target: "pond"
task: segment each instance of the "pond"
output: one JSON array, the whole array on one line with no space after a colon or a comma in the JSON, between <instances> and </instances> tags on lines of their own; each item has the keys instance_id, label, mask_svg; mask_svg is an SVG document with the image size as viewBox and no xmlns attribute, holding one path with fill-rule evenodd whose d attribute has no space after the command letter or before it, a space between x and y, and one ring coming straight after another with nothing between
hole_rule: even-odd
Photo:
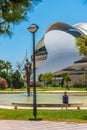
<instances>
[{"instance_id":1,"label":"pond","mask_svg":"<svg viewBox=\"0 0 87 130\"><path fill-rule=\"evenodd\" d=\"M0 105L11 105L12 102L21 102L24 103L22 102L27 103L32 103L33 101L33 96L32 94L29 98L26 93L21 93L23 94L0 94ZM62 103L62 94L60 93L37 93L37 103L56 103L54 104L58 103ZM69 96L69 102L72 103L83 103L86 107L87 105L87 94L77 94L73 93L75 94L68 94Z\"/></svg>"}]
</instances>

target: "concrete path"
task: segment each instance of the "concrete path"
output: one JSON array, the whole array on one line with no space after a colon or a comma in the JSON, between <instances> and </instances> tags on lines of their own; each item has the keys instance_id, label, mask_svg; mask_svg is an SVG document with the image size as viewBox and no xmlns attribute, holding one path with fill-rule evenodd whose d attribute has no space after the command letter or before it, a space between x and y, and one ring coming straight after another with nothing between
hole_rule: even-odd
<instances>
[{"instance_id":1,"label":"concrete path","mask_svg":"<svg viewBox=\"0 0 87 130\"><path fill-rule=\"evenodd\" d=\"M0 130L87 130L87 123L80 123L66 122L58 122L44 121L21 121L15 120L17 121L11 120L0 120Z\"/></svg>"}]
</instances>

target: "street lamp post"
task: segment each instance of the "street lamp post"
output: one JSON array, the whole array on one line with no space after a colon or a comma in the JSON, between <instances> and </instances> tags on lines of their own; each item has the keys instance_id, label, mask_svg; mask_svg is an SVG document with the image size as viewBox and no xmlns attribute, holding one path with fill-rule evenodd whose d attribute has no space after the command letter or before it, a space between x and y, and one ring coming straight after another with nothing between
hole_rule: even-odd
<instances>
[{"instance_id":1,"label":"street lamp post","mask_svg":"<svg viewBox=\"0 0 87 130\"><path fill-rule=\"evenodd\" d=\"M36 71L35 58L35 34L38 29L38 26L36 24L32 24L28 29L33 35L33 87L34 85L33 92L33 113L35 120L37 116L37 106L36 93Z\"/></svg>"}]
</instances>

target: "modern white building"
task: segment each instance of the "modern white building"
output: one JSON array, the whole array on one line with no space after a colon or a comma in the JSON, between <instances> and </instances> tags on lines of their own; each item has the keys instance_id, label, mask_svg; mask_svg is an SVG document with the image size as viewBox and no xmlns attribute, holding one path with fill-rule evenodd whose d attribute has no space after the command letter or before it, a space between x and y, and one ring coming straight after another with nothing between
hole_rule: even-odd
<instances>
[{"instance_id":1,"label":"modern white building","mask_svg":"<svg viewBox=\"0 0 87 130\"><path fill-rule=\"evenodd\" d=\"M62 22L54 22L56 23L52 23L47 29L43 37L39 42L36 47L36 61L37 71L36 69L37 77L40 74L47 72L55 72L59 70L61 70L69 66L73 65L74 62L81 59L82 57L77 53L76 42L76 38L80 36L81 34L86 35L87 35L87 23L79 23L75 25L72 25L72 26Z\"/></svg>"}]
</instances>

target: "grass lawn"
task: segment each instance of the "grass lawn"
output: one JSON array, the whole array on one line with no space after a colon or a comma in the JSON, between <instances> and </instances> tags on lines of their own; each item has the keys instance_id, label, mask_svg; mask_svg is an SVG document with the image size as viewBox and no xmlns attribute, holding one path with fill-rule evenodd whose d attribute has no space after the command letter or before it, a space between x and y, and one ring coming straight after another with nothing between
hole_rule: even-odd
<instances>
[{"instance_id":1,"label":"grass lawn","mask_svg":"<svg viewBox=\"0 0 87 130\"><path fill-rule=\"evenodd\" d=\"M37 91L40 91L38 90L43 91L59 91L63 90L66 91L68 89L65 87L44 87L40 88L42 87L37 87ZM86 91L86 88L80 88L70 87L70 89L69 87L70 91Z\"/></svg>"},{"instance_id":2,"label":"grass lawn","mask_svg":"<svg viewBox=\"0 0 87 130\"><path fill-rule=\"evenodd\" d=\"M87 110L38 110L37 113L37 118L42 118L42 120L57 121L66 121L81 122L87 122ZM29 118L33 118L32 110L14 110L0 109L0 120L28 120Z\"/></svg>"},{"instance_id":3,"label":"grass lawn","mask_svg":"<svg viewBox=\"0 0 87 130\"><path fill-rule=\"evenodd\" d=\"M36 88L38 92L39 91L59 91L64 90L64 91L68 89L65 87L48 87L44 86L46 87L38 87ZM0 90L1 91L27 91L26 88L16 89L15 89L8 88L4 90ZM70 87L70 91L86 91L86 88L78 88ZM33 87L30 88L32 92L33 88Z\"/></svg>"}]
</instances>

